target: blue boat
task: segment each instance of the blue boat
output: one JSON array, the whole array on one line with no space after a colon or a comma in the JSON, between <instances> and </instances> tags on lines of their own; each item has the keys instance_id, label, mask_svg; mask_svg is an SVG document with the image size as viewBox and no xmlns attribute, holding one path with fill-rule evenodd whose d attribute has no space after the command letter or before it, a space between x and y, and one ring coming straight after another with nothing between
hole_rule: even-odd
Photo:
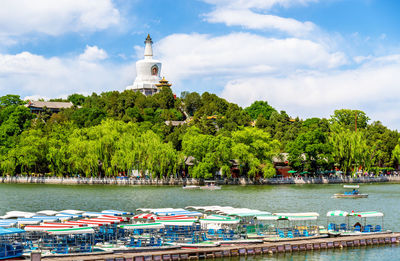
<instances>
[{"instance_id":1,"label":"blue boat","mask_svg":"<svg viewBox=\"0 0 400 261\"><path fill-rule=\"evenodd\" d=\"M24 250L22 243L15 243L14 237L26 232L24 230L16 228L11 228L7 229L3 228L0 228L0 260L1 260L20 257L23 255L23 248Z\"/></svg>"}]
</instances>

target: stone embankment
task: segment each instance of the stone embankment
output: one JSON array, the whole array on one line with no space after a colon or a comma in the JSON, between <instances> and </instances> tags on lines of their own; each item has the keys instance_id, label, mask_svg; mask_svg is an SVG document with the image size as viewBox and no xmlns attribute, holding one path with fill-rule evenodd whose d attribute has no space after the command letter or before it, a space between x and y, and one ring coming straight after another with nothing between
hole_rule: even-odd
<instances>
[{"instance_id":1,"label":"stone embankment","mask_svg":"<svg viewBox=\"0 0 400 261\"><path fill-rule=\"evenodd\" d=\"M81 184L96 185L94 184L104 185L108 184L113 185L152 185L156 186L169 185L202 185L204 180L175 178L163 179L148 179L126 178L100 178L56 177L15 176L0 177L0 183L8 183L55 184L76 185ZM338 177L330 178L309 178L305 177L297 178L277 178L253 180L244 178L230 179L222 179L217 181L218 184L223 185L273 185L296 184L327 184L350 183L375 183L400 182L400 176L394 176L366 177L353 178L347 177L340 178Z\"/></svg>"}]
</instances>

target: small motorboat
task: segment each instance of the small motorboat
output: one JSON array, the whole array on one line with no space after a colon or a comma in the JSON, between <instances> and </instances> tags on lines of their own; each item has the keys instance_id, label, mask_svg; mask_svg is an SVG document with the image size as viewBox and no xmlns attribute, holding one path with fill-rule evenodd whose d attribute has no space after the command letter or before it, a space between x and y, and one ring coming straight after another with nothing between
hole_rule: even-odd
<instances>
[{"instance_id":1,"label":"small motorboat","mask_svg":"<svg viewBox=\"0 0 400 261\"><path fill-rule=\"evenodd\" d=\"M345 189L344 193L338 193L334 194L334 197L337 198L367 198L368 196L368 194L360 194L359 189L359 185L344 185L343 188Z\"/></svg>"},{"instance_id":2,"label":"small motorboat","mask_svg":"<svg viewBox=\"0 0 400 261\"><path fill-rule=\"evenodd\" d=\"M185 189L200 189L200 186L194 185L186 185L181 188Z\"/></svg>"}]
</instances>

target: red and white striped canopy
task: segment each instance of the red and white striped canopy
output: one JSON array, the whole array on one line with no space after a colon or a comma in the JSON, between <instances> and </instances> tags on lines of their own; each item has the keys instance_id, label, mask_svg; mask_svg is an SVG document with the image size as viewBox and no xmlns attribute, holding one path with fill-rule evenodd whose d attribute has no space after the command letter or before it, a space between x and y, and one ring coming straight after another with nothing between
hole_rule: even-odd
<instances>
[{"instance_id":1,"label":"red and white striped canopy","mask_svg":"<svg viewBox=\"0 0 400 261\"><path fill-rule=\"evenodd\" d=\"M157 216L153 214L145 213L141 214L139 214L133 217L135 219L153 219L153 220L157 218Z\"/></svg>"},{"instance_id":2,"label":"red and white striped canopy","mask_svg":"<svg viewBox=\"0 0 400 261\"><path fill-rule=\"evenodd\" d=\"M156 220L196 220L196 218L194 217L192 217L184 215L177 215L175 216L168 216L156 217Z\"/></svg>"}]
</instances>

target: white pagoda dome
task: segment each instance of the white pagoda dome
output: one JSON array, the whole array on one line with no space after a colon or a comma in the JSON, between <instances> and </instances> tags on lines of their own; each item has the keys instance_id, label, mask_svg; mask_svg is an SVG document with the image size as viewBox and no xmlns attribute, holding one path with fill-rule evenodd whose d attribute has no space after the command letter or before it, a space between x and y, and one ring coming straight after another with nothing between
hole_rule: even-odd
<instances>
[{"instance_id":1,"label":"white pagoda dome","mask_svg":"<svg viewBox=\"0 0 400 261\"><path fill-rule=\"evenodd\" d=\"M146 39L145 44L144 59L140 60L136 62L136 69L137 75L133 85L128 86L126 89L130 89L141 92L146 96L155 94L158 90L157 85L161 79L160 74L162 64L159 60L153 60L152 41L149 34Z\"/></svg>"}]
</instances>

